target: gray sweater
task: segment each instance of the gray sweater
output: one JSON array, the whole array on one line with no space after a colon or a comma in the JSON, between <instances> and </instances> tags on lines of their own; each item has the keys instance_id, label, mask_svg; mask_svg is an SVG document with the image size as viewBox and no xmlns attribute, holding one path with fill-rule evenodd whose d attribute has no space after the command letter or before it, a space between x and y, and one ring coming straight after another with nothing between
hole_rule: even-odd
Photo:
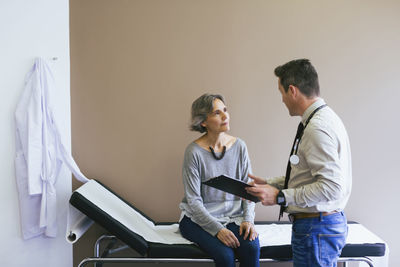
<instances>
[{"instance_id":1,"label":"gray sweater","mask_svg":"<svg viewBox=\"0 0 400 267\"><path fill-rule=\"evenodd\" d=\"M212 235L216 235L227 223L233 222L239 225L244 221L254 223L254 209L255 205L253 202L243 201L241 198L217 189L201 184L205 181L223 174L227 176L247 183L250 179L246 176L251 172L251 166L246 145L241 139L237 138L234 144L227 150L222 160L215 160L211 153L194 142L188 145L185 152L182 173L185 196L179 206L182 211L181 219L185 215Z\"/></svg>"}]
</instances>

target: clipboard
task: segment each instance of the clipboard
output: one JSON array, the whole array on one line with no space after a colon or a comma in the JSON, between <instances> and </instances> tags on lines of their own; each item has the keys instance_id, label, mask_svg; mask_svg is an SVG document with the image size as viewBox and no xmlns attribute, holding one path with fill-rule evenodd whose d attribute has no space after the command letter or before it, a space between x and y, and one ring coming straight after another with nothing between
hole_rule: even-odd
<instances>
[{"instance_id":1,"label":"clipboard","mask_svg":"<svg viewBox=\"0 0 400 267\"><path fill-rule=\"evenodd\" d=\"M248 193L245 189L246 187L250 187L252 186L241 181L228 177L224 175L220 175L220 176L213 178L212 178L207 181L201 183L218 189L226 192L243 198L254 202L259 202L260 200L256 197Z\"/></svg>"}]
</instances>

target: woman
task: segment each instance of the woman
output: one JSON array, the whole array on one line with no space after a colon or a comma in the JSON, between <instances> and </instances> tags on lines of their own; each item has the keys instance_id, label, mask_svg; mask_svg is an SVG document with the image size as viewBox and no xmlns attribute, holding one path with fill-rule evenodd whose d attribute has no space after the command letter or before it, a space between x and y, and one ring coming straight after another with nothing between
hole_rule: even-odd
<instances>
[{"instance_id":1,"label":"woman","mask_svg":"<svg viewBox=\"0 0 400 267\"><path fill-rule=\"evenodd\" d=\"M253 224L254 220L254 203L202 184L205 181L223 174L232 178L248 183L248 175L252 171L245 143L238 138L225 134L229 129L229 116L224 99L221 95L204 94L192 103L191 130L206 133L190 144L185 151L183 167L183 181L185 196L180 205L182 212L179 228L183 236L196 244L214 259L217 267L235 267L235 253L242 267L259 267L259 240Z\"/></svg>"}]
</instances>

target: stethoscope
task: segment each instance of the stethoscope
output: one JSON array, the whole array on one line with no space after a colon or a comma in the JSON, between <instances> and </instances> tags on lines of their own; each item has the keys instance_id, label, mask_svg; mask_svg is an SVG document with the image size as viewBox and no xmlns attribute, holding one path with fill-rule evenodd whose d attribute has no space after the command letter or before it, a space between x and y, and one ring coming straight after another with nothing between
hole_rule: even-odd
<instances>
[{"instance_id":1,"label":"stethoscope","mask_svg":"<svg viewBox=\"0 0 400 267\"><path fill-rule=\"evenodd\" d=\"M297 154L299 144L303 135L305 129L310 121L317 111L318 111L328 105L326 104L324 104L315 109L310 115L306 121L305 125L299 137L297 138L296 139L293 146L293 152L291 156L289 158L290 163L293 165L296 165L300 162L299 157Z\"/></svg>"},{"instance_id":2,"label":"stethoscope","mask_svg":"<svg viewBox=\"0 0 400 267\"><path fill-rule=\"evenodd\" d=\"M298 158L297 153L298 143L299 143L301 138L297 138L295 142L293 154L291 155L289 159L291 164L293 165L297 165L299 162L299 156Z\"/></svg>"}]
</instances>

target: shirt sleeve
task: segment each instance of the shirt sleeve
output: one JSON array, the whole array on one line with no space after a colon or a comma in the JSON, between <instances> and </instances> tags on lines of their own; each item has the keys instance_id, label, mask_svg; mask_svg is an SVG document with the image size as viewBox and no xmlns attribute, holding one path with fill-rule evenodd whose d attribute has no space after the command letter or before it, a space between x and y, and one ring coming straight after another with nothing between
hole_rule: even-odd
<instances>
[{"instance_id":1,"label":"shirt sleeve","mask_svg":"<svg viewBox=\"0 0 400 267\"><path fill-rule=\"evenodd\" d=\"M204 206L203 201L201 194L201 179L200 175L199 170L200 169L198 160L196 160L195 156L191 150L187 150L185 153L183 168L182 172L185 197L189 208L192 215L191 220L200 226L206 231L212 235L215 236L224 226L213 217L207 210Z\"/></svg>"},{"instance_id":2,"label":"shirt sleeve","mask_svg":"<svg viewBox=\"0 0 400 267\"><path fill-rule=\"evenodd\" d=\"M246 183L249 183L250 179L247 175L252 172L251 168L251 164L246 145L244 143L243 147L240 160L241 160L242 168L242 172L243 178L242 176L242 181ZM254 224L255 211L255 203L251 201L243 200L242 201L242 209L243 207L244 216L243 220L247 222L250 222Z\"/></svg>"},{"instance_id":3,"label":"shirt sleeve","mask_svg":"<svg viewBox=\"0 0 400 267\"><path fill-rule=\"evenodd\" d=\"M314 182L300 187L287 189L283 191L288 205L294 205L302 208L315 206L316 204L326 203L340 199L343 193L344 179L342 172L338 151L338 141L328 130L313 128L315 129L310 129L308 137L303 139L304 155L305 160L308 165L310 173Z\"/></svg>"}]
</instances>

